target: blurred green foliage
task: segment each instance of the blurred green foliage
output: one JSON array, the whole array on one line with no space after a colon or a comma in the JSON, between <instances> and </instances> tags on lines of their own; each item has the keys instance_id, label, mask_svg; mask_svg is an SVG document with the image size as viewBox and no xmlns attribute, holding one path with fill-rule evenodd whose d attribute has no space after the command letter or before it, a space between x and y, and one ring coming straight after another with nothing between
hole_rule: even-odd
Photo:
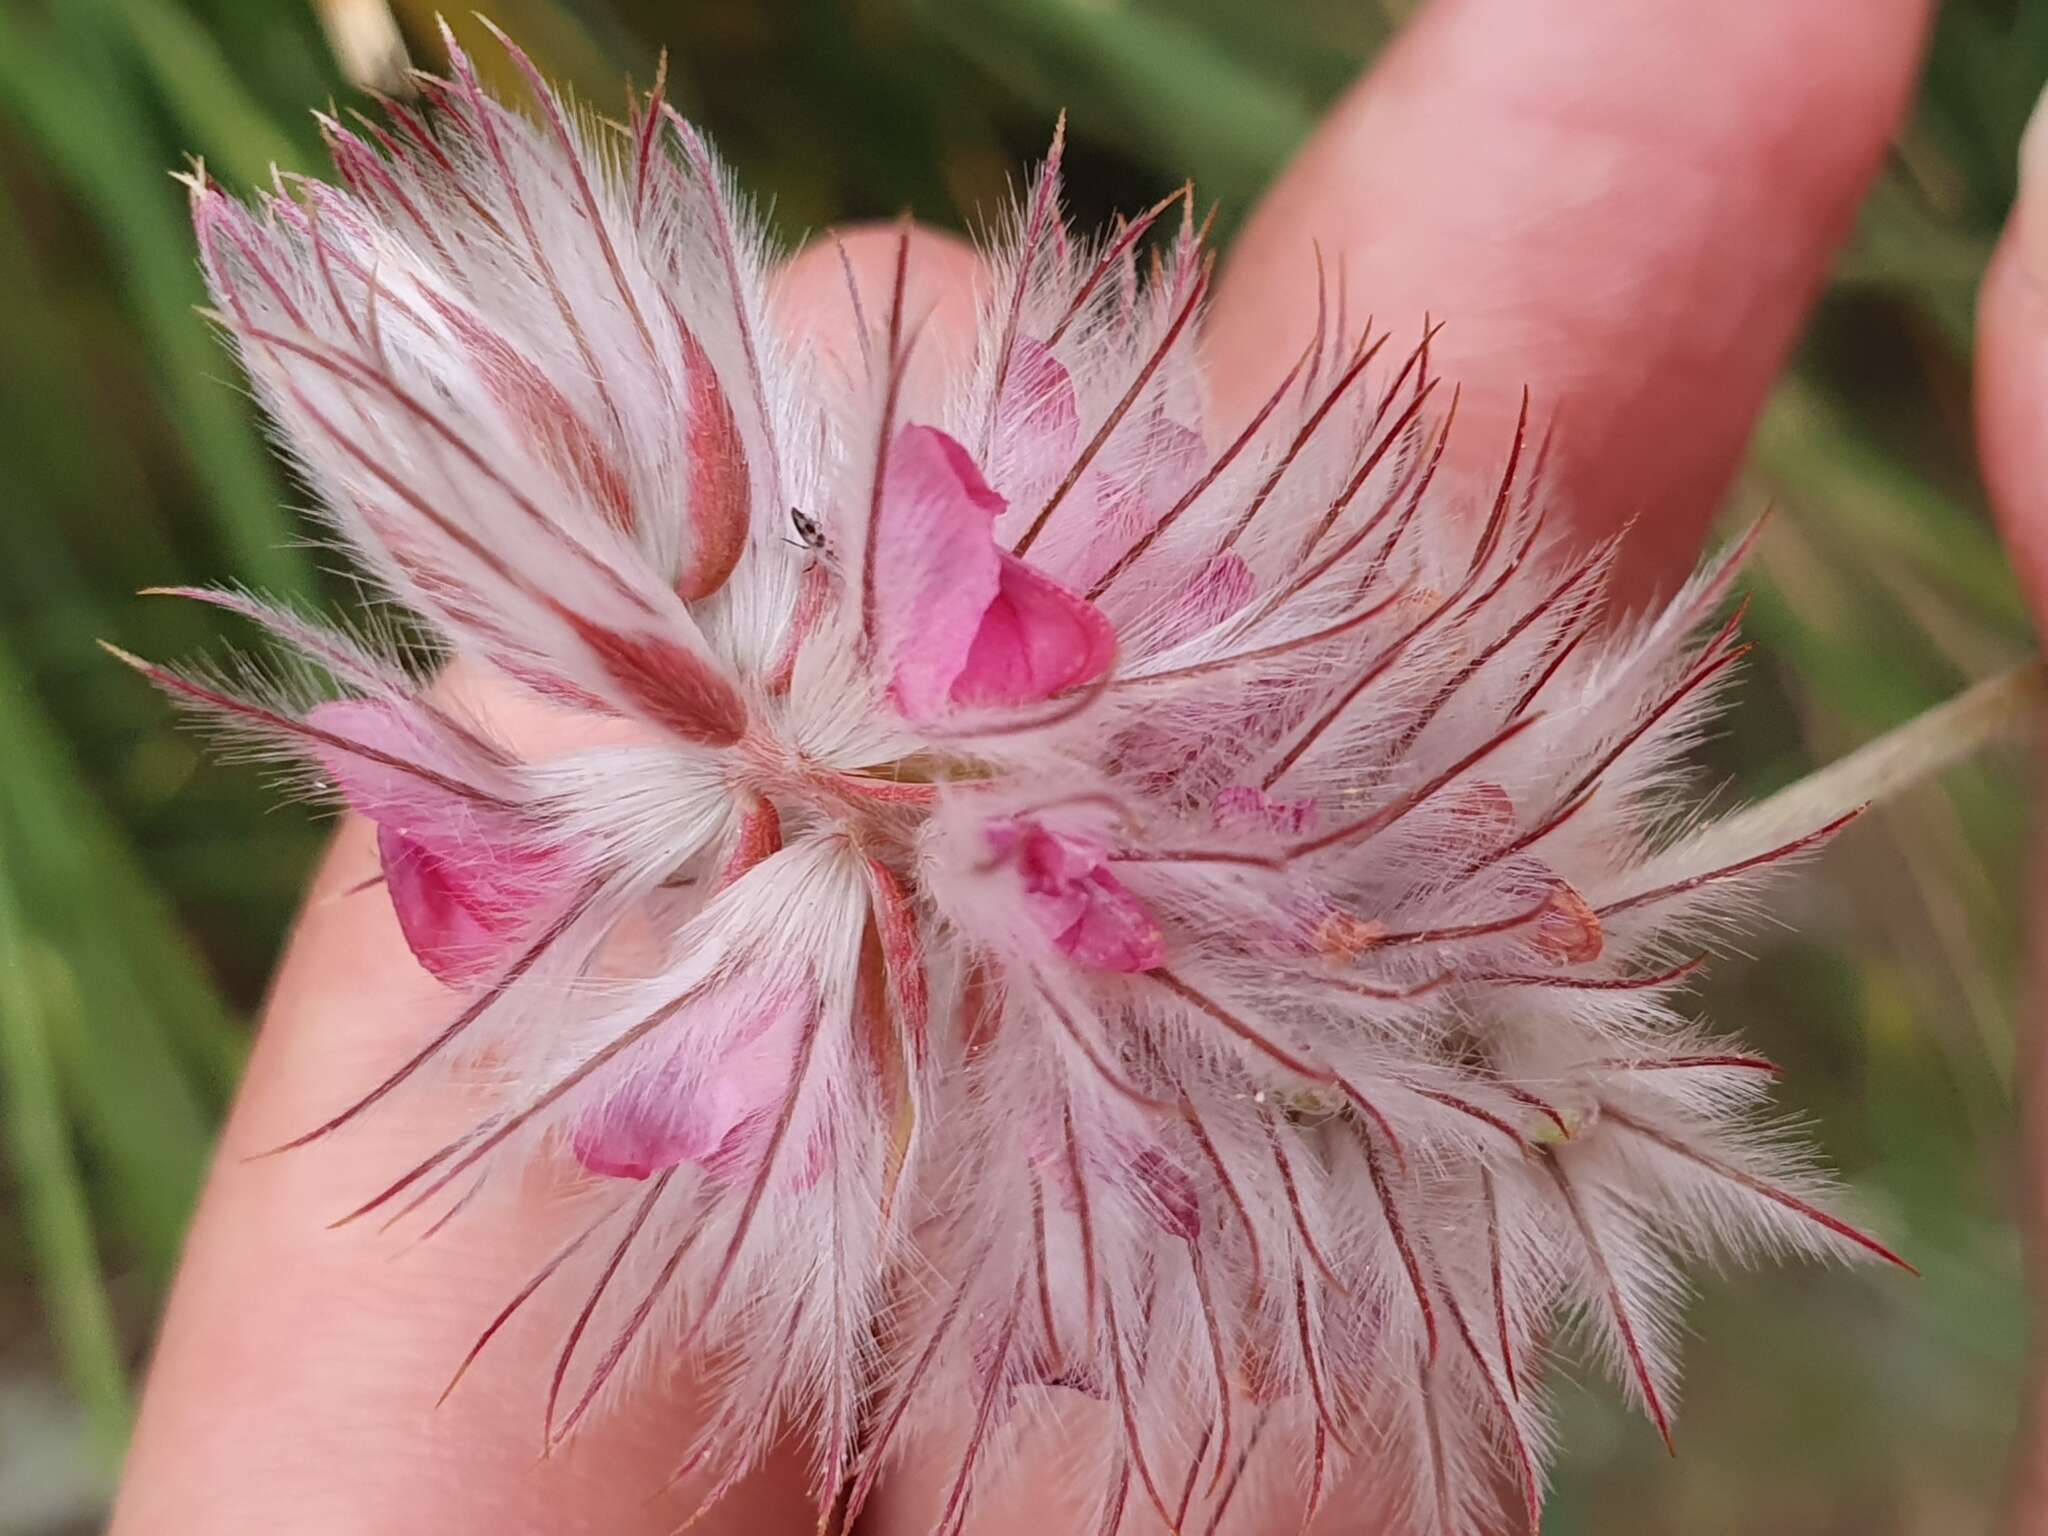
<instances>
[{"instance_id":1,"label":"blurred green foliage","mask_svg":"<svg viewBox=\"0 0 2048 1536\"><path fill-rule=\"evenodd\" d=\"M209 615L128 595L146 584L237 579L290 595L323 586L287 481L206 325L179 189L165 173L194 153L232 184L320 163L306 107L350 100L311 5L297 0L0 0L0 984L0 1424L40 1414L55 1430L0 1437L0 1532L91 1522L94 1481L38 1488L27 1447L74 1435L111 1476L134 1377L263 983L320 834L244 769L205 762L156 697L93 648L95 636L159 657L197 650L215 627ZM2017 1395L2023 1305L2013 1227L2012 989L2022 805L2016 765L1992 761L1908 798L1847 839L1802 889L1798 939L1765 935L1755 965L1724 967L1708 1006L1789 1067L1788 1093L1926 1280L1793 1269L1708 1283L1677 1475L1604 1391L1571 1389L1554 1531L1951 1533L1986 1526ZM1072 114L1071 199L1087 223L1191 176L1234 217L1409 7L1389 0L800 0L499 0L495 17L590 100L608 104L668 46L675 98L715 134L791 240L836 220L898 212L962 226L997 208L1063 106ZM2048 67L2048 5L1954 0L1943 10L1921 99L1790 376L1771 401L1732 512L1780 507L1752 585L1763 656L1710 766L1746 794L1771 788L2028 650L2027 625L1973 483L1966 398L1973 291L2013 193L2014 146ZM415 60L437 63L429 4L396 0Z\"/></svg>"}]
</instances>

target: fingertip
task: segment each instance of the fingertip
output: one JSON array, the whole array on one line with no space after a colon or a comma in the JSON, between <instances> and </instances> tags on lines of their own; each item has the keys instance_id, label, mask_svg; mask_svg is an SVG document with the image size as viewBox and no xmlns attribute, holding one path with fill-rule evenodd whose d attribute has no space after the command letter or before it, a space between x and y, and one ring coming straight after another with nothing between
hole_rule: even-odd
<instances>
[{"instance_id":1,"label":"fingertip","mask_svg":"<svg viewBox=\"0 0 2048 1536\"><path fill-rule=\"evenodd\" d=\"M1623 585L1669 584L1696 556L1698 541L1734 473L1756 417L1908 99L1931 7L1927 0L1781 0L1771 5L1707 7L1681 0L1436 0L1336 110L1254 215L1225 273L1208 341L1226 411L1259 399L1315 324L1317 243L1343 276L1355 315L1370 311L1399 338L1417 332L1425 312L1449 321L1431 356L1440 373L1467 385L1459 452L1497 463L1523 385L1563 420L1554 468L1563 508L1588 538L1632 527Z\"/></svg>"},{"instance_id":2,"label":"fingertip","mask_svg":"<svg viewBox=\"0 0 2048 1536\"><path fill-rule=\"evenodd\" d=\"M1992 509L2004 535L2022 589L2039 623L2048 619L2048 206L2048 190L2040 167L2030 179L1990 265L1979 293L1976 335L1976 424L1979 458Z\"/></svg>"},{"instance_id":3,"label":"fingertip","mask_svg":"<svg viewBox=\"0 0 2048 1536\"><path fill-rule=\"evenodd\" d=\"M2031 121L2022 149L2019 197L1978 294L1974 383L1978 453L1988 497L2037 628L2048 628L2048 96ZM2047 1303L2039 1271L2048 1246L2048 1033L2037 1028L2023 1033L2018 1062L2026 1183L2021 1220L2032 1249L2037 1321ZM2048 1520L2048 1371L2035 1370L2016 1437L2006 1491L2008 1529L2032 1531ZM2037 1016L2048 1007L2048 853L2036 828L2029 995Z\"/></svg>"},{"instance_id":4,"label":"fingertip","mask_svg":"<svg viewBox=\"0 0 2048 1536\"><path fill-rule=\"evenodd\" d=\"M857 347L862 324L872 329L886 322L899 248L907 239L905 297L906 322L920 327L922 345L954 351L973 342L980 303L988 291L989 273L981 254L964 238L926 225L897 220L845 224L812 239L783 266L772 284L771 301L781 333L794 344L810 343L841 358Z\"/></svg>"}]
</instances>

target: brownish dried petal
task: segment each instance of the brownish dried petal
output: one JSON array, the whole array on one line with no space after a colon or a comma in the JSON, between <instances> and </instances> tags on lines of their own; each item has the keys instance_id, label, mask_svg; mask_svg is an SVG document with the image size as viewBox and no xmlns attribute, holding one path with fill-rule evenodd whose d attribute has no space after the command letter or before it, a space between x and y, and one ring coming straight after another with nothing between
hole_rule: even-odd
<instances>
[{"instance_id":1,"label":"brownish dried petal","mask_svg":"<svg viewBox=\"0 0 2048 1536\"><path fill-rule=\"evenodd\" d=\"M1568 883L1559 882L1553 890L1547 904L1548 909L1535 930L1533 944L1541 952L1564 963L1583 964L1599 958L1604 946L1604 932L1598 916L1580 892Z\"/></svg>"},{"instance_id":2,"label":"brownish dried petal","mask_svg":"<svg viewBox=\"0 0 2048 1536\"><path fill-rule=\"evenodd\" d=\"M702 600L719 590L731 576L745 548L749 505L749 473L737 419L704 349L680 317L677 322L687 370L689 419L686 427L689 545L674 589L686 601Z\"/></svg>"},{"instance_id":3,"label":"brownish dried petal","mask_svg":"<svg viewBox=\"0 0 2048 1536\"><path fill-rule=\"evenodd\" d=\"M720 748L736 744L745 732L747 718L744 703L736 689L707 662L671 640L655 635L630 636L611 631L572 614L564 614L609 677L648 718L685 739Z\"/></svg>"},{"instance_id":4,"label":"brownish dried petal","mask_svg":"<svg viewBox=\"0 0 2048 1536\"><path fill-rule=\"evenodd\" d=\"M1388 931L1383 922L1361 918L1351 912L1339 909L1331 912L1318 923L1311 936L1313 947L1322 955L1345 964L1349 964L1378 944Z\"/></svg>"}]
</instances>

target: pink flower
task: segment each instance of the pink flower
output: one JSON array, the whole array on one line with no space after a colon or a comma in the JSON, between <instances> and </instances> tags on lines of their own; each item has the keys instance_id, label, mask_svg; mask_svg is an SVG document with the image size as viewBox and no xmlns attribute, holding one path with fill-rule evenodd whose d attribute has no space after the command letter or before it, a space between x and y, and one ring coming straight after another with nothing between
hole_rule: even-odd
<instances>
[{"instance_id":1,"label":"pink flower","mask_svg":"<svg viewBox=\"0 0 2048 1536\"><path fill-rule=\"evenodd\" d=\"M819 357L768 325L765 239L698 133L657 98L637 101L626 140L596 145L528 64L530 116L491 98L452 41L454 72L365 138L323 119L340 183L296 182L245 207L196 177L192 205L206 279L251 382L369 584L468 671L580 722L552 757L515 756L460 720L399 656L234 592L201 595L261 623L332 682L304 690L296 668L243 689L141 663L150 676L375 821L383 876L349 899L390 902L416 956L452 987L447 1024L305 1141L372 1111L407 1076L437 1072L475 1121L388 1196L434 1221L534 1161L569 1172L592 1226L535 1284L583 1290L557 1369L549 1434L568 1433L616 1374L719 1355L706 1455L731 1475L791 1421L811 1429L821 1503L851 1484L849 1526L878 1471L908 1439L960 1445L959 1500L1000 1484L989 1428L1017 1388L1054 1381L1103 1399L1092 1473L1105 1529L1137 1502L1205 1529L1242 1459L1317 1505L1342 1474L1364 1478L1428 1536L1520 1526L1496 1495L1541 1502L1542 1359L1575 1314L1626 1393L1668 1430L1686 1256L1890 1254L1828 1210L1829 1187L1765 1120L1768 1063L1678 1017L1681 987L1771 876L1843 825L1687 820L1677 770L1741 655L1721 608L1744 549L1718 561L1647 622L1616 627L1602 615L1609 550L1571 551L1548 526L1519 431L1482 519L1462 522L1433 479L1445 436L1420 344L1370 368L1356 337L1324 336L1251 419L1209 430L1196 342L1209 269L1191 216L1144 253L1169 204L1092 244L1059 224L1058 144L1015 219L971 365L910 369L915 322L884 296L853 358Z\"/></svg>"}]
</instances>

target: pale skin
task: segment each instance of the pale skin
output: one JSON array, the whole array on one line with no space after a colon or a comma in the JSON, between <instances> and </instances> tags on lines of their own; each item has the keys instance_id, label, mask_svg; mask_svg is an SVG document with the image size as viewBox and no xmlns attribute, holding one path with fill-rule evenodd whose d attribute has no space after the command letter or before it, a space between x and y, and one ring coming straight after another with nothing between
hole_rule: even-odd
<instances>
[{"instance_id":1,"label":"pale skin","mask_svg":"<svg viewBox=\"0 0 2048 1536\"><path fill-rule=\"evenodd\" d=\"M1242 421L1288 367L1315 323L1315 255L1397 338L1446 319L1431 361L1465 389L1453 448L1475 466L1498 462L1525 382L1560 414L1553 470L1562 510L1588 538L1632 524L1621 580L1631 597L1671 585L1688 566L1912 91L1932 0L1436 0L1332 113L1265 198L1227 256L1204 340L1220 425ZM449 995L412 961L386 901L345 893L376 869L365 823L343 824L284 958L164 1322L114 1524L118 1536L234 1531L667 1535L702 1496L689 1483L658 1495L706 1408L688 1376L652 1380L601 1423L542 1461L539 1401L576 1296L542 1292L443 1407L435 1399L479 1329L561 1241L559 1213L540 1187L516 1218L453 1224L412 1252L367 1224L331 1231L325 1225L470 1113L458 1095L395 1102L377 1132L255 1162L247 1156L315 1124L405 1058L446 1019ZM1989 483L2035 612L2048 619L2048 144L1982 298L1978 430ZM817 1528L801 1445L792 1443L694 1528L708 1536L807 1536ZM910 285L933 347L966 332L984 273L968 245L921 229L911 235ZM875 1492L861 1529L893 1536L929 1531L952 1475L955 1448L937 1444L903 1457ZM795 257L779 282L778 323L813 336L845 338L853 322L838 254L822 241ZM1064 1467L1056 1424L1022 1448L1026 1464L968 1523L975 1536L1070 1528L1042 1503ZM534 754L574 739L544 710L492 695L476 702ZM863 289L881 292L896 233L856 228L839 236ZM2048 1458L2021 1454L2014 1528L2048 1518ZM1235 1511L1242 1531L1294 1532L1299 1506ZM1317 1530L1359 1530L1356 1497L1338 1497ZM2035 1033L2029 1079L2048 1096L2048 1053ZM2035 1167L2048 1157L2048 1131L2036 1126ZM1136 1507L1126 1531L1153 1529Z\"/></svg>"}]
</instances>

